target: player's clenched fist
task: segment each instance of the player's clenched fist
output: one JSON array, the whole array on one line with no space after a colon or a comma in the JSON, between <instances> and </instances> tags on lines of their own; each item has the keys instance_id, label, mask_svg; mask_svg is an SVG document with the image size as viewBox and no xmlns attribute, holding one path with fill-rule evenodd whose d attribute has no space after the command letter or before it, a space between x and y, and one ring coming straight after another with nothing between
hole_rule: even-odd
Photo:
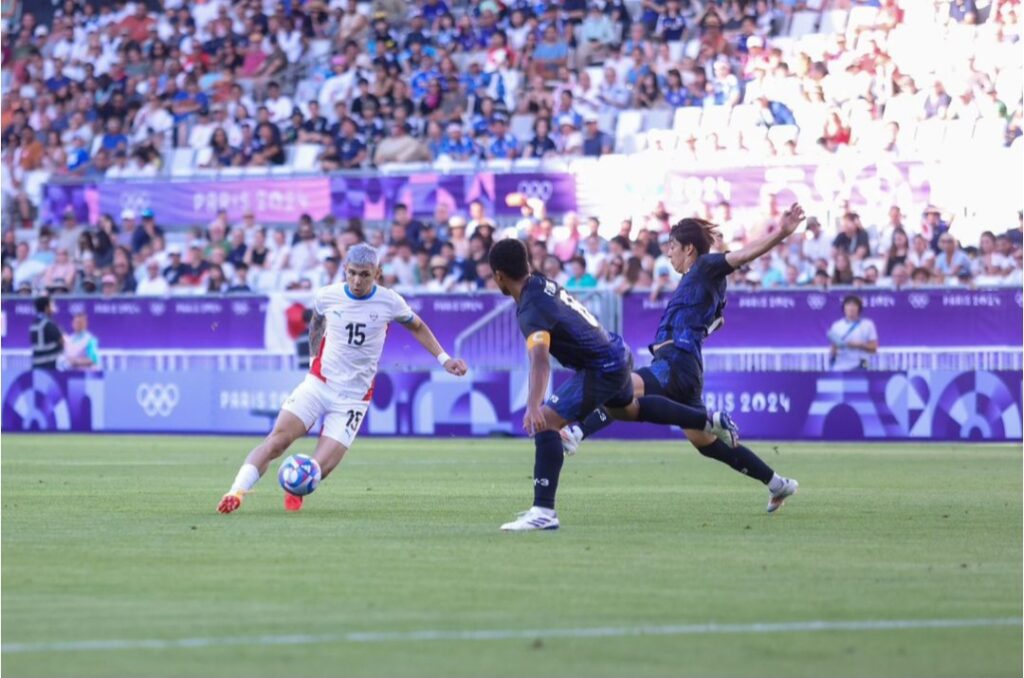
<instances>
[{"instance_id":1,"label":"player's clenched fist","mask_svg":"<svg viewBox=\"0 0 1024 678\"><path fill-rule=\"evenodd\" d=\"M443 366L448 373L458 376L462 376L466 374L468 370L467 364L461 359L451 358L445 362Z\"/></svg>"}]
</instances>

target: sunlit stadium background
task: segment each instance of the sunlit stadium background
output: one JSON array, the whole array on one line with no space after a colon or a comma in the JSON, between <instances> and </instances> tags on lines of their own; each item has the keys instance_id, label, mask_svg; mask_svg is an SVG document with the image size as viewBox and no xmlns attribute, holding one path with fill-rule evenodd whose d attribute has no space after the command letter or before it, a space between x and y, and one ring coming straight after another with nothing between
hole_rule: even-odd
<instances>
[{"instance_id":1,"label":"sunlit stadium background","mask_svg":"<svg viewBox=\"0 0 1024 678\"><path fill-rule=\"evenodd\" d=\"M664 255L669 229L682 216L702 216L719 223L728 249L772 229L788 205L799 200L814 224L731 278L725 326L706 341L705 402L734 416L747 440L878 443L942 441L961 451L1022 439L1022 90L1022 7L1017 0L599 0L521 1L274 0L9 2L3 1L2 392L4 444L53 446L110 433L262 436L305 369L308 311L315 288L344 280L338 265L354 242L367 241L382 255L382 283L401 291L450 352L471 366L464 380L445 375L400 327L390 334L356 451L376 436L454 438L519 437L527 393L526 358L512 302L497 293L485 257L491 241L511 236L528 242L534 267L565 285L610 329L623 334L641 366L676 275ZM828 331L853 293L878 329L880 348L863 370L835 371L830 364ZM70 349L54 370L33 370L30 329L40 295L51 295ZM616 424L604 437L679 439L665 428ZM226 485L248 442L226 438L222 481ZM522 475L527 474L527 440L518 440Z\"/></svg>"}]
</instances>

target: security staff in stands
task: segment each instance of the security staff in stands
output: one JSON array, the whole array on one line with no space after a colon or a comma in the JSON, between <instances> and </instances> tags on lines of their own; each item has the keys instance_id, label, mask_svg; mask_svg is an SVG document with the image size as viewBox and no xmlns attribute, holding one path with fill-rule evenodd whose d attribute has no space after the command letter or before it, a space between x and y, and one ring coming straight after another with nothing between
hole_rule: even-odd
<instances>
[{"instance_id":1,"label":"security staff in stands","mask_svg":"<svg viewBox=\"0 0 1024 678\"><path fill-rule=\"evenodd\" d=\"M58 361L62 355L64 347L64 341L63 334L52 318L55 308L51 298L47 296L40 296L35 299L36 318L30 327L30 339L32 350L33 369L45 369L56 370Z\"/></svg>"}]
</instances>

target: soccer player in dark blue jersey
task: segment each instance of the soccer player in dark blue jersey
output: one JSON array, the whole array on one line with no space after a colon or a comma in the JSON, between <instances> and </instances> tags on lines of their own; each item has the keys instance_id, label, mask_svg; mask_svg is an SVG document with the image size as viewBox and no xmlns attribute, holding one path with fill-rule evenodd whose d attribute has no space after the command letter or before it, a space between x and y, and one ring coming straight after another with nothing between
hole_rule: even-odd
<instances>
[{"instance_id":1,"label":"soccer player in dark blue jersey","mask_svg":"<svg viewBox=\"0 0 1024 678\"><path fill-rule=\"evenodd\" d=\"M723 324L727 276L736 269L767 253L795 231L805 217L801 205L795 204L781 218L778 229L734 252L723 254L709 252L716 236L714 224L701 219L685 218L672 228L668 255L675 270L683 275L661 318L654 340L650 346L653 362L633 375L634 390L639 394L662 395L680 403L696 408L702 407L703 372L702 345L705 338ZM798 488L797 481L777 474L750 449L738 443L738 430L732 425L733 440L723 440L706 431L689 429L684 432L702 455L721 461L740 473L751 476L769 487L768 513L775 512ZM607 407L595 410L578 426L570 426L562 431L565 452L573 454L580 442L610 424L613 419L636 421L635 412Z\"/></svg>"},{"instance_id":2,"label":"soccer player in dark blue jersey","mask_svg":"<svg viewBox=\"0 0 1024 678\"><path fill-rule=\"evenodd\" d=\"M715 413L708 413L702 405L695 407L675 402L656 394L634 398L631 369L632 359L629 349L618 335L606 331L586 308L553 281L539 274L530 275L527 249L521 241L510 239L497 242L491 249L489 259L495 281L503 293L515 299L520 329L526 338L530 361L529 392L523 428L534 437L536 449L534 472L534 502L532 508L500 529L509 531L551 530L560 527L554 507L560 470L564 459L560 429L602 406L612 410L627 409L634 420L673 425L701 431L714 431ZM554 356L563 366L575 370L575 375L563 384L544 402L550 376L550 356Z\"/></svg>"}]
</instances>

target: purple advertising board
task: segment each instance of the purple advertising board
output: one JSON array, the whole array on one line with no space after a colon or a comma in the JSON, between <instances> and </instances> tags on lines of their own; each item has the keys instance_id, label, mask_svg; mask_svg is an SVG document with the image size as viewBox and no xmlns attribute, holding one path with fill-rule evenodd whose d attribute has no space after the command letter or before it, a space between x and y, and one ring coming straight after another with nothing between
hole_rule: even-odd
<instances>
[{"instance_id":1,"label":"purple advertising board","mask_svg":"<svg viewBox=\"0 0 1024 678\"><path fill-rule=\"evenodd\" d=\"M925 289L909 291L861 290L857 292L864 304L863 316L872 320L878 331L880 345L888 347L1017 346L1022 345L1022 292L1011 288L983 290L955 289ZM707 348L746 348L759 347L798 348L820 348L828 345L826 334L832 323L842 317L842 300L849 292L800 291L779 292L728 292L724 326L707 340ZM623 299L623 336L633 348L646 346L653 340L660 317L667 304L668 295L652 302L645 294L632 294Z\"/></svg>"},{"instance_id":2,"label":"purple advertising board","mask_svg":"<svg viewBox=\"0 0 1024 678\"><path fill-rule=\"evenodd\" d=\"M1021 372L1002 371L917 371L891 372L797 372L719 373L706 375L704 398L708 407L730 411L748 440L909 440L1001 442L1021 441ZM278 407L305 375L297 371L172 371L134 370L91 374L29 371L2 374L4 431L84 431L266 434ZM472 371L461 379L438 370L380 372L362 430L363 435L452 436L523 435L522 427L529 371ZM616 424L601 435L610 438L667 438L679 441L678 431L666 426ZM559 370L552 381L556 386L570 374Z\"/></svg>"},{"instance_id":3,"label":"purple advertising board","mask_svg":"<svg viewBox=\"0 0 1024 678\"><path fill-rule=\"evenodd\" d=\"M263 349L265 343L264 332L267 301L265 297L241 296L213 297L204 296L157 298L135 297L118 297L107 299L95 297L72 297L56 300L55 322L66 331L70 331L73 314L85 312L89 319L89 328L104 349ZM2 302L2 334L4 347L8 349L30 349L29 328L36 315L32 299L8 298Z\"/></svg>"},{"instance_id":4,"label":"purple advertising board","mask_svg":"<svg viewBox=\"0 0 1024 678\"><path fill-rule=\"evenodd\" d=\"M481 200L487 213L498 217L518 215L519 208L507 204L505 199L511 192L542 199L551 213L560 214L576 209L576 179L572 174L529 172L500 174L492 172L465 174L445 174L429 172L405 175L340 175L298 178L293 177L220 179L178 181L114 181L97 184L46 184L42 204L43 220L55 225L69 208L81 223L95 223L102 212L117 216L123 209L152 209L159 223L174 225L207 224L222 208L235 221L251 209L258 220L269 223L293 223L302 212L319 219L331 214L340 219L358 218L372 221L390 219L397 203L407 204L416 217L431 217L439 204L446 204L452 213L464 212L471 201Z\"/></svg>"},{"instance_id":5,"label":"purple advertising board","mask_svg":"<svg viewBox=\"0 0 1024 678\"><path fill-rule=\"evenodd\" d=\"M57 300L57 323L68 330L72 312L85 311L90 317L91 328L105 347L124 349L214 349L263 348L277 353L289 352L301 331L301 315L313 297L277 295L270 297L236 296L216 297L122 298L70 297ZM1013 289L972 290L932 289L908 291L860 291L865 307L864 316L875 321L881 346L887 347L1009 347L1022 345L1022 293ZM725 326L707 340L707 348L822 348L827 346L826 331L842 314L841 303L846 292L791 291L787 292L729 292ZM450 350L461 332L506 300L498 294L448 295L409 295L408 300ZM653 339L666 299L651 301L646 294L634 294L623 298L622 335L636 351L648 345ZM5 348L29 348L28 329L35 314L31 299L7 297L2 304L2 334ZM405 332L392 332L380 364L397 368L431 367L432 361Z\"/></svg>"},{"instance_id":6,"label":"purple advertising board","mask_svg":"<svg viewBox=\"0 0 1024 678\"><path fill-rule=\"evenodd\" d=\"M536 197L544 201L549 212L559 214L576 209L576 180L571 174L535 173L498 174L491 172L480 172L473 174L454 174L426 173L397 176L390 175L372 176L332 176L331 181L331 198L333 214L340 219L358 218L366 220L384 220L390 218L397 203L408 205L416 217L431 217L439 204L446 205L452 214L465 210L470 201L481 201L487 213L498 217L519 215L519 208L506 204L505 197L512 193L519 193L529 198Z\"/></svg>"},{"instance_id":7,"label":"purple advertising board","mask_svg":"<svg viewBox=\"0 0 1024 678\"><path fill-rule=\"evenodd\" d=\"M331 212L331 196L327 177L309 178L251 178L231 180L136 182L105 182L99 185L99 208L101 213L119 214L123 209L131 209L137 212L143 209L152 209L158 222L184 225L209 223L221 209L226 210L230 220L239 220L246 211L252 210L257 219L268 222L295 222L300 214L307 213L318 220Z\"/></svg>"}]
</instances>

